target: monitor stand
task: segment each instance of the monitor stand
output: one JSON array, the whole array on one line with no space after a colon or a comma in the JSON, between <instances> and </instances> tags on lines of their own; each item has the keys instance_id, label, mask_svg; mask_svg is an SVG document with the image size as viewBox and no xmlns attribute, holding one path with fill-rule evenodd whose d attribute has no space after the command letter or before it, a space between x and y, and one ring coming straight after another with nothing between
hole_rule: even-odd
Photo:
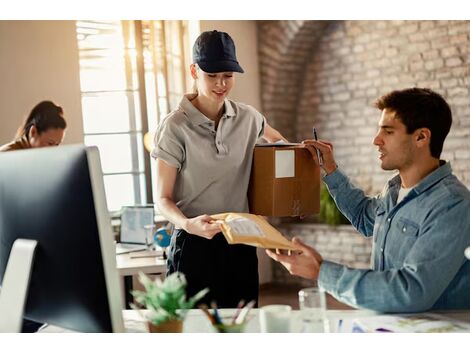
<instances>
[{"instance_id":1,"label":"monitor stand","mask_svg":"<svg viewBox=\"0 0 470 352\"><path fill-rule=\"evenodd\" d=\"M7 332L21 332L24 311L32 269L34 256L38 241L25 239L17 239L13 244L4 275L2 286L0 293L0 333Z\"/></svg>"}]
</instances>

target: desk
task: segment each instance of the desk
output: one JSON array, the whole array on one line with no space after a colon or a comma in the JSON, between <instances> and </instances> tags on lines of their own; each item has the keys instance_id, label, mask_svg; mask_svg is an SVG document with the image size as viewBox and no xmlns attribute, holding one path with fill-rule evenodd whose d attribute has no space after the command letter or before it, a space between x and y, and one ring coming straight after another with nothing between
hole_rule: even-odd
<instances>
[{"instance_id":1,"label":"desk","mask_svg":"<svg viewBox=\"0 0 470 352\"><path fill-rule=\"evenodd\" d=\"M134 252L116 255L116 265L121 279L120 282L121 290L127 306L127 302L129 302L130 295L129 290L132 289L132 276L136 275L140 272L147 274L156 274L158 275L166 273L166 261L161 256L155 257L146 257L132 258L135 256L142 256L154 254L156 251L140 251L138 252Z\"/></svg>"},{"instance_id":2,"label":"desk","mask_svg":"<svg viewBox=\"0 0 470 352\"><path fill-rule=\"evenodd\" d=\"M138 274L140 272L147 274L158 274L166 272L166 260L163 259L162 256L152 257L145 257L145 255L150 255L156 252L154 251L140 251L138 252L134 252L116 255L116 263L119 275L122 276L130 276ZM162 253L160 250L158 253ZM136 257L138 256L144 256L142 257Z\"/></svg>"},{"instance_id":3,"label":"desk","mask_svg":"<svg viewBox=\"0 0 470 352\"><path fill-rule=\"evenodd\" d=\"M200 309L191 309L188 313L183 325L183 333L202 333L215 332L208 319ZM377 315L382 315L383 313L367 310L327 310L327 317L330 327L330 332L337 332L338 320L342 320L359 318ZM126 332L147 332L146 322L136 310L124 310L123 315ZM252 309L249 314L245 332L250 333L260 333L259 316L259 309ZM444 319L449 318L470 323L470 310L465 311L431 312L434 314L439 314ZM291 314L291 333L298 333L302 331L302 320L299 310L293 310ZM236 309L220 309L219 311L222 316L231 316L235 313Z\"/></svg>"},{"instance_id":4,"label":"desk","mask_svg":"<svg viewBox=\"0 0 470 352\"><path fill-rule=\"evenodd\" d=\"M200 309L194 309L189 311L183 325L183 332L188 333L205 333L214 331L209 321ZM328 310L327 315L330 325L330 331L335 333L337 323L339 319L351 319L377 315L382 314L374 311L362 310ZM123 310L123 316L126 332L137 333L147 332L146 322L136 310ZM259 319L258 317L259 309L252 309L248 315L249 319L246 328L245 332L252 333L260 333ZM461 311L439 312L443 318L451 318L470 323L470 311ZM295 333L301 331L301 324L300 311L294 309L291 316L291 332ZM40 332L71 332L61 328L53 326L49 326ZM220 315L232 315L236 309L220 309Z\"/></svg>"}]
</instances>

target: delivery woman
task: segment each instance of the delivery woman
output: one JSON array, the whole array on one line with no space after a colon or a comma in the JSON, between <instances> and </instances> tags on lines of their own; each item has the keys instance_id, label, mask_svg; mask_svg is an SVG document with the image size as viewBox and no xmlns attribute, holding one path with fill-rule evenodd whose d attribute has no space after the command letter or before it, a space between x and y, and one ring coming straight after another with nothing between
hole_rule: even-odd
<instances>
[{"instance_id":1,"label":"delivery woman","mask_svg":"<svg viewBox=\"0 0 470 352\"><path fill-rule=\"evenodd\" d=\"M151 154L157 161L157 204L162 215L174 225L168 261L168 274L178 271L184 273L188 282L187 295L191 296L206 286L211 290L203 300L207 303L215 301L219 307L235 307L240 300L257 300L259 287L256 248L244 245L228 245L218 225L209 215L224 212L249 212L247 195L254 145L263 136L269 143L284 139L280 133L268 125L264 116L251 106L232 101L227 98L235 82L234 72L244 73L237 60L234 42L226 32L213 31L202 32L193 46L193 62L190 66L191 75L195 82L196 92L183 97L178 107L160 123L155 138L155 148Z\"/></svg>"}]
</instances>

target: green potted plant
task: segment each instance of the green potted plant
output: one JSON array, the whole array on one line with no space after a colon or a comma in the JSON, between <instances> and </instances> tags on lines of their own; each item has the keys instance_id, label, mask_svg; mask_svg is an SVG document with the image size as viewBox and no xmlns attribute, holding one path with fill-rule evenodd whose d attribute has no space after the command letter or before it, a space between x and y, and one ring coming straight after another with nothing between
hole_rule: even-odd
<instances>
[{"instance_id":1,"label":"green potted plant","mask_svg":"<svg viewBox=\"0 0 470 352\"><path fill-rule=\"evenodd\" d=\"M201 299L209 290L205 288L189 299L186 298L186 289L187 283L184 274L176 272L168 276L164 281L157 278L153 281L145 274L139 272L139 280L146 291L141 291L135 290L131 292L138 304L149 311L145 317L147 321L150 332L182 332L183 321L188 310L194 307L195 303ZM139 309L136 305L131 305L135 309Z\"/></svg>"},{"instance_id":2,"label":"green potted plant","mask_svg":"<svg viewBox=\"0 0 470 352\"><path fill-rule=\"evenodd\" d=\"M346 217L339 211L334 200L331 196L328 190L325 186L322 186L320 192L320 209L319 218L321 222L333 226L344 224L348 224L350 223Z\"/></svg>"}]
</instances>

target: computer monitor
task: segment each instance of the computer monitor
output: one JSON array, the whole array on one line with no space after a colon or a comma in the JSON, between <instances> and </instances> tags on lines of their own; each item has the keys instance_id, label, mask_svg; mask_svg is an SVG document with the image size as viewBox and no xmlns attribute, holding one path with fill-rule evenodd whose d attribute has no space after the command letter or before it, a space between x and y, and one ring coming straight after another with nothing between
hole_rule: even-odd
<instances>
[{"instance_id":1,"label":"computer monitor","mask_svg":"<svg viewBox=\"0 0 470 352\"><path fill-rule=\"evenodd\" d=\"M41 148L0 153L0 282L2 286L0 293L0 317L17 313L22 307L11 310L23 292L27 297L24 313L25 318L81 332L123 332L122 308L123 301L119 283L110 217L107 208L99 153L95 147L75 146L64 146L55 148ZM16 242L16 252L21 252L21 245L37 244L35 250L23 249L23 254L12 255L7 274L6 269L14 241L24 239ZM32 265L29 286L19 283L22 277L27 277L29 273L23 268L32 257ZM18 330L10 326L7 330Z\"/></svg>"}]
</instances>

